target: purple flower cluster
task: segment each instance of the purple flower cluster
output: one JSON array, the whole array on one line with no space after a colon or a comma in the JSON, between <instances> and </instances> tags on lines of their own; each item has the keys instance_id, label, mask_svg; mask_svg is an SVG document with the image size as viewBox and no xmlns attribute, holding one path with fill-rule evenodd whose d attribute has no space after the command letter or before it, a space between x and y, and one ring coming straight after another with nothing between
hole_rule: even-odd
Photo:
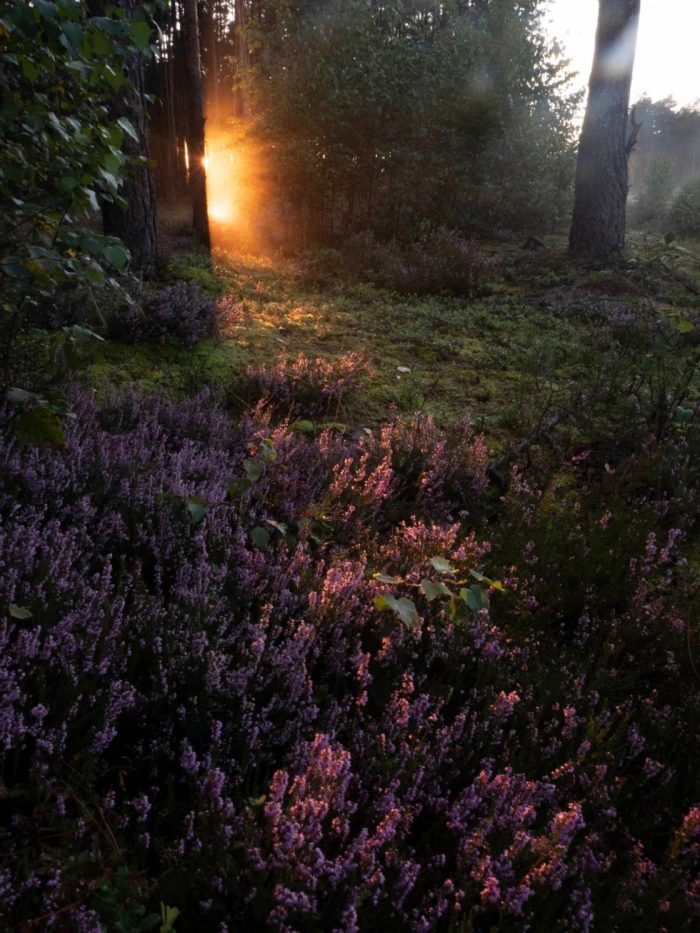
<instances>
[{"instance_id":1,"label":"purple flower cluster","mask_svg":"<svg viewBox=\"0 0 700 933\"><path fill-rule=\"evenodd\" d=\"M333 416L339 414L343 402L347 402L350 395L362 387L362 376L371 372L369 361L363 353L350 352L335 360L311 359L302 353L292 363L283 362L269 369L264 365L247 367L245 391L259 399L263 399L273 410L286 417L314 416L321 415Z\"/></svg>"},{"instance_id":2,"label":"purple flower cluster","mask_svg":"<svg viewBox=\"0 0 700 933\"><path fill-rule=\"evenodd\" d=\"M394 417L378 435L349 439L331 429L310 437L272 423L264 405L235 424L207 393L185 401L106 389L73 391L67 453L19 447L8 410L0 418L0 928L19 928L40 916L54 929L98 931L101 923L95 893L120 863L129 865L158 901L180 907L182 929L250 929L276 933L485 930L694 929L700 917L700 813L692 750L700 724L687 617L679 584L680 548L697 512L691 461L682 442L646 446L628 468L672 477L665 491L608 487L604 509L588 480L557 476L537 486L515 469L505 498L495 506L487 482L488 450L466 420L444 432L419 415L409 425ZM381 593L413 601L419 618L413 628L374 606ZM471 610L458 593L482 573L494 581L486 608ZM429 599L420 584L427 579L453 593Z\"/></svg>"},{"instance_id":3,"label":"purple flower cluster","mask_svg":"<svg viewBox=\"0 0 700 933\"><path fill-rule=\"evenodd\" d=\"M115 336L134 342L145 340L179 339L189 348L201 340L212 336L216 312L216 303L211 297L201 292L197 284L180 281L147 297L142 305L133 303L112 321Z\"/></svg>"}]
</instances>

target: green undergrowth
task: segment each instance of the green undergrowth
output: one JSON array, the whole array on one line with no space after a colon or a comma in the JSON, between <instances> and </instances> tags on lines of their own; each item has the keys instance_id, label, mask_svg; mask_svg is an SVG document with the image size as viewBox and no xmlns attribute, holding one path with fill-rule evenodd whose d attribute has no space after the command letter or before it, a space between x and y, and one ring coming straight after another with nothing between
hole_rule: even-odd
<instances>
[{"instance_id":1,"label":"green undergrowth","mask_svg":"<svg viewBox=\"0 0 700 933\"><path fill-rule=\"evenodd\" d=\"M654 334L659 326L692 330L699 302L692 290L700 265L691 248L665 243L662 238L633 234L627 256L617 269L601 269L569 262L562 239L550 238L545 249L531 252L494 243L485 247L493 274L487 297L471 300L446 294L419 297L395 294L358 281L337 279L314 289L305 284L303 264L288 259L215 252L213 259L198 251L174 252L162 263L161 278L165 285L181 279L195 283L221 302L216 335L188 351L171 340L162 345L105 343L88 347L84 376L92 382L138 383L177 394L188 394L206 385L224 393L233 406L252 403L245 384L247 367L271 367L294 361L300 354L333 362L348 353L364 351L371 365L361 388L326 415L355 426L379 425L393 408L410 417L416 410L433 415L439 424L452 423L466 411L496 450L529 432L552 412L594 390L596 374L605 369L610 383L600 391L625 392L625 384L614 376L648 358L671 384L685 364L679 346ZM648 391L672 391L665 385L651 386Z\"/></svg>"}]
</instances>

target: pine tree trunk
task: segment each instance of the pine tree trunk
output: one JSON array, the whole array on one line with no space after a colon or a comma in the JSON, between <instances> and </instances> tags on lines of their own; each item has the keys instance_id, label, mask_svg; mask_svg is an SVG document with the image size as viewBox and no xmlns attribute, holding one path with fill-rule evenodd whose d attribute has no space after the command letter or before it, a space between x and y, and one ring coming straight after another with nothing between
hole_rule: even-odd
<instances>
[{"instance_id":1,"label":"pine tree trunk","mask_svg":"<svg viewBox=\"0 0 700 933\"><path fill-rule=\"evenodd\" d=\"M197 0L184 0L183 6L184 10L183 27L185 47L185 68L187 76L190 105L190 113L188 143L190 174L190 186L193 210L193 226L205 248L210 249L210 238L208 218L206 180L206 172L204 163L205 151L205 126L204 103L200 55L200 45Z\"/></svg>"},{"instance_id":2,"label":"pine tree trunk","mask_svg":"<svg viewBox=\"0 0 700 933\"><path fill-rule=\"evenodd\" d=\"M570 251L575 257L606 261L619 253L624 247L628 190L628 162L631 149L627 137L629 104L641 0L600 0L594 60L589 86L589 97L579 147L575 191L575 203L570 236Z\"/></svg>"},{"instance_id":3,"label":"pine tree trunk","mask_svg":"<svg viewBox=\"0 0 700 933\"><path fill-rule=\"evenodd\" d=\"M126 210L106 202L103 207L103 227L106 235L119 237L132 254L128 270L149 277L155 274L157 247L157 216L155 187L152 167L146 163L132 167L120 190L127 203ZM137 55L127 59L126 65L129 88L113 103L114 116L128 118L135 130L139 140L134 140L127 134L124 139L123 150L128 157L150 158L149 130L143 61ZM110 5L120 7L130 19L138 5L137 0L112 0ZM104 14L104 0L91 0L90 7L95 14Z\"/></svg>"}]
</instances>

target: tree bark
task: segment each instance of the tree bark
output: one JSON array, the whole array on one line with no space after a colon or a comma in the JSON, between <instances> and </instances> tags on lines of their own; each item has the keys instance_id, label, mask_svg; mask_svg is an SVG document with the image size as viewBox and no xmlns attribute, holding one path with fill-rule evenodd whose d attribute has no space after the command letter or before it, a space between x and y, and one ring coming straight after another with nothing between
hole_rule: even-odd
<instances>
[{"instance_id":1,"label":"tree bark","mask_svg":"<svg viewBox=\"0 0 700 933\"><path fill-rule=\"evenodd\" d=\"M579 146L575 190L575 202L569 244L571 254L576 257L597 260L608 260L620 252L624 246L628 189L628 162L633 142L627 138L629 104L638 28L641 0L599 0L599 15L593 66L589 84L589 97Z\"/></svg>"},{"instance_id":2,"label":"tree bark","mask_svg":"<svg viewBox=\"0 0 700 933\"><path fill-rule=\"evenodd\" d=\"M184 12L183 25L185 48L185 65L189 88L190 110L188 144L190 179L190 187L193 211L193 227L205 247L209 249L211 244L208 219L205 159L205 125L204 102L200 53L200 45L197 0L184 0L183 5Z\"/></svg>"},{"instance_id":3,"label":"tree bark","mask_svg":"<svg viewBox=\"0 0 700 933\"><path fill-rule=\"evenodd\" d=\"M152 168L148 163L134 163L122 185L120 192L127 202L127 208L123 209L114 204L105 203L102 210L104 234L121 239L130 252L129 270L150 278L155 274L157 250L157 212L154 180ZM137 56L128 57L126 64L128 87L115 101L112 107L115 117L126 117L134 127L138 141L125 134L123 152L131 158L150 159L150 146L143 60ZM123 9L130 19L138 5L137 0L112 0L111 4ZM90 0L90 11L97 15L104 14L104 0Z\"/></svg>"}]
</instances>

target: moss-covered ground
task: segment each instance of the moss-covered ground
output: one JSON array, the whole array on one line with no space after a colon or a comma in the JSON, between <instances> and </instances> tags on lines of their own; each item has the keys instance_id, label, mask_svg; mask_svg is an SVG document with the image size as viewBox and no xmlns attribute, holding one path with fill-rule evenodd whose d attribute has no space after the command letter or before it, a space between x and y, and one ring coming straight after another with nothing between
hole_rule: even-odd
<instances>
[{"instance_id":1,"label":"moss-covered ground","mask_svg":"<svg viewBox=\"0 0 700 933\"><path fill-rule=\"evenodd\" d=\"M604 270L568 261L563 238L550 238L545 249L527 253L516 244L482 244L492 271L479 296L471 299L446 294L426 296L399 295L341 277L310 285L303 260L217 250L212 257L197 251L172 251L162 262L160 285L180 280L193 281L221 302L216 336L187 351L174 342L130 345L110 341L89 347L86 375L94 383L106 378L117 384L139 383L177 393L192 392L208 384L235 400L247 367L293 361L299 354L331 361L351 351L366 353L372 365L361 392L344 401L342 412L333 413L345 422L361 426L380 424L392 407L409 416L419 410L433 415L438 423L452 422L466 411L496 449L581 391L582 385L595 381L597 367L610 366L609 353L615 346L623 361L659 352L646 333L640 343L627 345L617 326L628 310L652 327L655 320L690 328L700 303L700 261L693 245L666 244L659 236L631 235L627 252L617 268Z\"/></svg>"}]
</instances>

